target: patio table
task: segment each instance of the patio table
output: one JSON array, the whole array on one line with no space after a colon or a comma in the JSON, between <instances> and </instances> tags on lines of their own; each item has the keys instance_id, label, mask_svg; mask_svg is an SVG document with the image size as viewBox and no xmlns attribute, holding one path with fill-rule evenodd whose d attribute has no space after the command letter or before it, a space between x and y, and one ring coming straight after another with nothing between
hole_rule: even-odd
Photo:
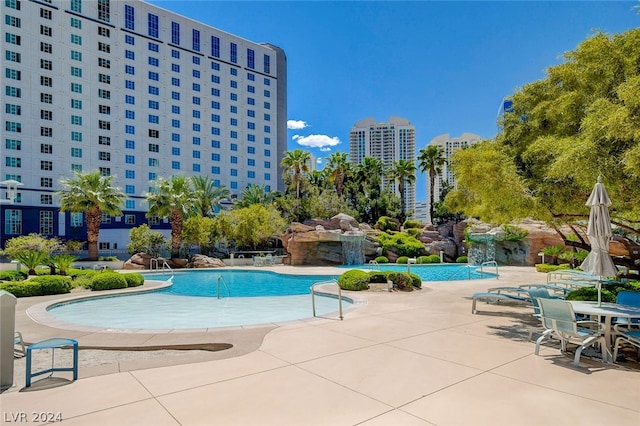
<instances>
[{"instance_id":1,"label":"patio table","mask_svg":"<svg viewBox=\"0 0 640 426\"><path fill-rule=\"evenodd\" d=\"M597 302L585 301L570 301L575 313L585 314L593 317L597 316L599 319L604 321L605 335L605 339L607 343L607 350L611 355L612 345L612 322L613 318L620 318L633 319L640 318L640 307L613 303L601 303L601 307L597 305Z\"/></svg>"}]
</instances>

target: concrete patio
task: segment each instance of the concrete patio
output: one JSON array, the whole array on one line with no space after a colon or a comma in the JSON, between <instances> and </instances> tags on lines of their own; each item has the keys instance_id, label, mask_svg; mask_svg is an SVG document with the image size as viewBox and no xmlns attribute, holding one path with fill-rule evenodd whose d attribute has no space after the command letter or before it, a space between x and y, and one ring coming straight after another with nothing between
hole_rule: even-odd
<instances>
[{"instance_id":1,"label":"concrete patio","mask_svg":"<svg viewBox=\"0 0 640 426\"><path fill-rule=\"evenodd\" d=\"M640 425L640 372L634 362L609 365L584 357L578 369L571 367L572 360L552 345L543 348L540 356L533 355L534 343L527 340L529 328L537 326L528 307L478 304L478 315L471 314L471 294L492 287L544 281L545 277L532 268L503 267L499 279L450 282L426 282L422 291L383 293L360 293L368 302L345 312L344 322L330 317L255 327L189 332L143 333L100 333L78 330L63 330L36 324L24 315L27 307L47 299L19 300L16 326L30 342L54 336L78 339L81 346L115 346L123 348L145 345L231 343L234 348L216 352L196 351L151 358L149 353L137 352L130 359L92 366L80 363L80 379L66 384L50 379L37 380L31 388L24 388L24 360L15 361L16 385L0 395L3 424L13 423L21 412L31 422L35 413L59 413L65 425L366 425L570 425L590 424ZM71 377L58 372L57 377ZM278 271L290 270L282 265Z\"/></svg>"}]
</instances>

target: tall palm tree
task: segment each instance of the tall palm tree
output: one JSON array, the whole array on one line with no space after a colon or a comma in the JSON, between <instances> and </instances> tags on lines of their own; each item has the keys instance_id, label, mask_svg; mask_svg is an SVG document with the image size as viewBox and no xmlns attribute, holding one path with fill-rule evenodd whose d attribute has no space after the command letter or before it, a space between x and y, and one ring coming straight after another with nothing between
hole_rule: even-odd
<instances>
[{"instance_id":1,"label":"tall palm tree","mask_svg":"<svg viewBox=\"0 0 640 426\"><path fill-rule=\"evenodd\" d=\"M343 187L345 178L351 173L351 164L348 160L348 154L341 152L331 153L328 163L325 167L327 170L329 181L334 183L338 197L342 199Z\"/></svg>"},{"instance_id":2,"label":"tall palm tree","mask_svg":"<svg viewBox=\"0 0 640 426\"><path fill-rule=\"evenodd\" d=\"M419 163L419 167L422 172L428 173L429 182L430 212L429 219L433 222L434 205L435 193L434 189L436 177L441 173L446 160L444 156L444 151L442 147L437 145L429 145L426 147L419 150L419 154L417 159Z\"/></svg>"},{"instance_id":3,"label":"tall palm tree","mask_svg":"<svg viewBox=\"0 0 640 426\"><path fill-rule=\"evenodd\" d=\"M241 197L235 204L236 207L243 208L248 207L254 204L260 204L268 207L274 202L275 198L274 193L267 191L265 185L261 185L249 184L245 189L241 191Z\"/></svg>"},{"instance_id":4,"label":"tall palm tree","mask_svg":"<svg viewBox=\"0 0 640 426\"><path fill-rule=\"evenodd\" d=\"M413 184L415 181L416 166L412 161L401 159L400 160L394 161L389 171L389 178L395 180L398 185L398 191L400 195L401 209L401 222L404 222L406 215L406 207L405 196L406 184Z\"/></svg>"},{"instance_id":5,"label":"tall palm tree","mask_svg":"<svg viewBox=\"0 0 640 426\"><path fill-rule=\"evenodd\" d=\"M86 213L88 250L88 260L98 260L98 243L100 227L103 214L118 216L122 215L121 207L126 197L119 188L112 186L112 176L102 176L98 170L87 173L77 173L75 178L62 179L61 184L64 189L57 192L60 197L60 211L69 211L73 213Z\"/></svg>"},{"instance_id":6,"label":"tall palm tree","mask_svg":"<svg viewBox=\"0 0 640 426\"><path fill-rule=\"evenodd\" d=\"M385 172L385 167L382 160L374 157L364 157L361 163L356 166L356 174L359 181L363 184L367 186L378 194L380 194L382 190L382 177Z\"/></svg>"},{"instance_id":7,"label":"tall palm tree","mask_svg":"<svg viewBox=\"0 0 640 426\"><path fill-rule=\"evenodd\" d=\"M299 200L300 196L300 181L302 176L302 172L309 173L309 167L308 163L310 159L310 153L301 149L297 149L293 151L286 151L283 159L281 163L283 167L283 174L286 175L292 172L292 182L296 189L296 199Z\"/></svg>"},{"instance_id":8,"label":"tall palm tree","mask_svg":"<svg viewBox=\"0 0 640 426\"><path fill-rule=\"evenodd\" d=\"M149 203L148 216L168 217L171 227L171 258L179 257L181 244L181 236L184 219L188 217L195 212L197 200L190 179L184 176L174 176L169 180L161 178L154 182L154 186L153 191L147 194L147 202Z\"/></svg>"},{"instance_id":9,"label":"tall palm tree","mask_svg":"<svg viewBox=\"0 0 640 426\"><path fill-rule=\"evenodd\" d=\"M224 186L213 186L213 180L208 177L198 176L191 176L191 181L194 189L195 203L195 207L198 213L203 217L213 217L215 208L219 205L221 201L230 197L231 193L229 189L223 185Z\"/></svg>"}]
</instances>

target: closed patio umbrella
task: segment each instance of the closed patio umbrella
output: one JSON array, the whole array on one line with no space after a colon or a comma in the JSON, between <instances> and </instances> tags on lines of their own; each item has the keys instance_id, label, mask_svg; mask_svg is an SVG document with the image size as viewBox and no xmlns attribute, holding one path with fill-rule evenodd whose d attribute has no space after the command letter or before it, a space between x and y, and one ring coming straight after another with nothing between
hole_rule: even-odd
<instances>
[{"instance_id":1,"label":"closed patio umbrella","mask_svg":"<svg viewBox=\"0 0 640 426\"><path fill-rule=\"evenodd\" d=\"M609 276L613 276L617 274L617 269L609 255L609 240L612 234L611 229L611 223L608 209L611 204L611 201L602 182L601 176L599 176L592 192L586 203L590 208L590 214L588 223L587 234L591 247L590 252L581 265L581 269L591 274L600 278L597 284L598 294L598 306L601 306L601 291L602 277Z\"/></svg>"}]
</instances>

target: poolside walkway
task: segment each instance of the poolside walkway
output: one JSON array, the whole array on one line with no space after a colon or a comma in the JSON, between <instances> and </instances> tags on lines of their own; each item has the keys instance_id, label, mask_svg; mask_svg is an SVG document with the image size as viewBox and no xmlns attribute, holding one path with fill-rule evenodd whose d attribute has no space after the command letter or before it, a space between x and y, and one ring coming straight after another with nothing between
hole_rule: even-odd
<instances>
[{"instance_id":1,"label":"poolside walkway","mask_svg":"<svg viewBox=\"0 0 640 426\"><path fill-rule=\"evenodd\" d=\"M640 425L640 370L622 365L607 365L584 357L578 369L571 367L572 360L551 346L543 348L540 356L533 355L534 343L527 341L528 330L537 323L531 321L530 308L478 304L479 314L471 314L471 294L492 287L544 281L545 277L531 268L503 267L499 279L427 283L421 292L364 293L368 303L346 312L344 321L326 318L244 329L187 333L167 333L153 337L168 342L223 342L235 344L232 350L209 353L214 359L193 359L177 365L144 365L144 357L138 360L138 367L118 372L98 373L80 364L80 380L56 387L35 385L23 390L24 380L0 395L1 419L4 425L24 411L30 421L34 412L60 413L65 424L74 425L338 425L546 425L591 424ZM28 327L25 338L30 341L50 336L95 339L101 337L29 324L20 300L18 325ZM112 336L118 345L139 339L135 333Z\"/></svg>"}]
</instances>

